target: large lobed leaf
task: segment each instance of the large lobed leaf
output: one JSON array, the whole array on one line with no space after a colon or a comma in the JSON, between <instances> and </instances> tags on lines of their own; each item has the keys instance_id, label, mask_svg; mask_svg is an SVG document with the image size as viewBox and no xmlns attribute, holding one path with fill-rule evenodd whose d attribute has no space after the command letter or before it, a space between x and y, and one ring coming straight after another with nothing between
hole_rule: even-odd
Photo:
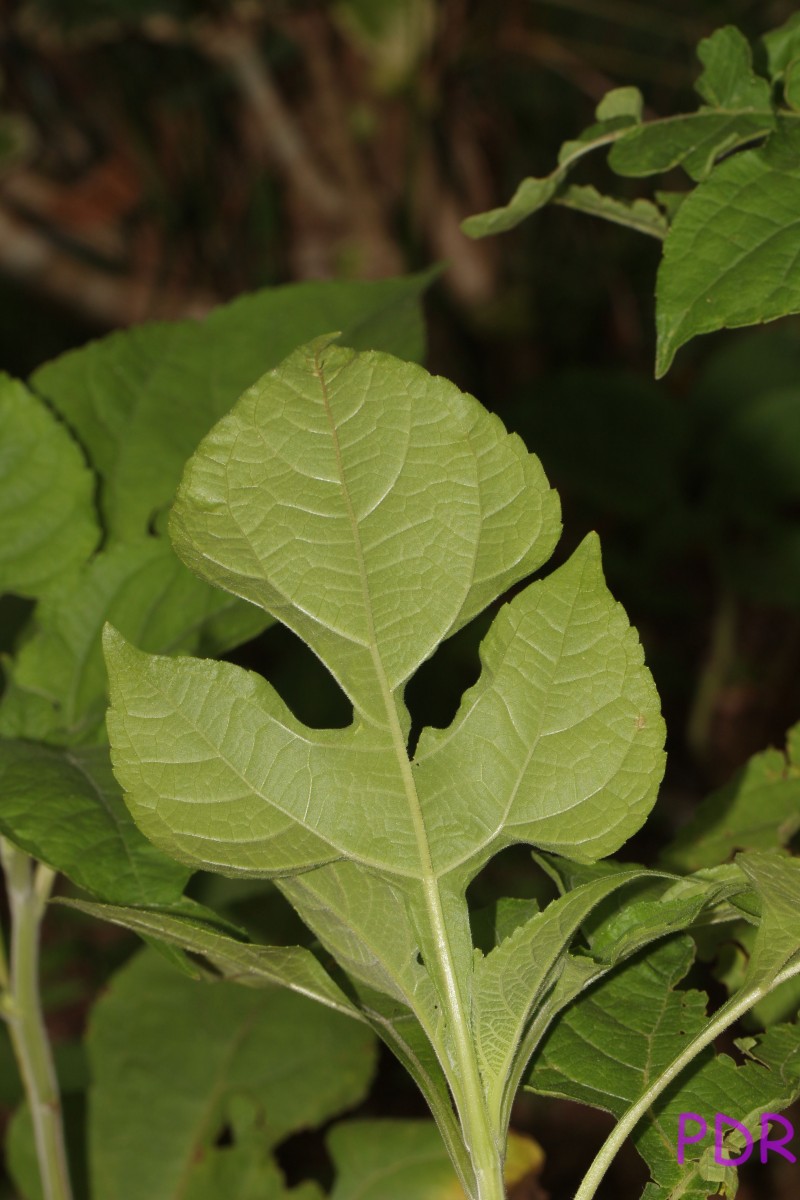
<instances>
[{"instance_id":1,"label":"large lobed leaf","mask_svg":"<svg viewBox=\"0 0 800 1200\"><path fill-rule=\"evenodd\" d=\"M590 862L617 849L646 818L663 768L663 729L655 692L635 634L605 588L595 539L591 539L557 572L524 588L501 609L481 649L482 673L448 730L425 730L410 760L404 684L441 641L547 560L558 533L558 507L536 459L472 398L411 364L318 341L296 352L250 390L204 441L186 470L170 525L177 550L198 574L261 607L294 629L326 664L353 704L354 721L348 729L314 730L301 724L266 680L230 664L146 655L109 630L106 643L113 698L109 726L115 769L135 820L155 843L184 863L233 875L272 876L347 975L354 1001L415 1074L430 1102L468 1192L473 1193L469 1162L459 1152L448 1083L463 1117L465 1089L488 1088L496 1137L502 1136L504 1087L488 1077L513 1067L519 1039L548 967L526 979L501 946L487 956L476 979L464 887L491 855L512 842L528 842ZM504 1034L507 1054L486 1056L483 1083L471 1039L492 1043L493 995L515 993L518 1012ZM548 961L556 971L580 920L549 923ZM473 987L488 999L472 1008Z\"/></svg>"}]
</instances>

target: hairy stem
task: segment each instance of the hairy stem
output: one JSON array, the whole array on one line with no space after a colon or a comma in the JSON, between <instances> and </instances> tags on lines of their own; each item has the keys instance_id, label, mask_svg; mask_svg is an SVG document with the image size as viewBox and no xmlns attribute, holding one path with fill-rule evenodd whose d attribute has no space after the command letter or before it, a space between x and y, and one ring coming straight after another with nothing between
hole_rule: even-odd
<instances>
[{"instance_id":1,"label":"hairy stem","mask_svg":"<svg viewBox=\"0 0 800 1200\"><path fill-rule=\"evenodd\" d=\"M39 950L41 921L54 881L55 873L6 841L0 838L0 857L5 872L11 918L10 957L7 967L3 956L0 965L0 982L4 991L2 1011L7 1024L24 1087L33 1125L37 1156L44 1200L71 1200L72 1196L63 1131L59 1090L49 1041L43 1017L39 989Z\"/></svg>"},{"instance_id":2,"label":"hairy stem","mask_svg":"<svg viewBox=\"0 0 800 1200\"><path fill-rule=\"evenodd\" d=\"M723 1032L767 994L800 972L800 960L789 965L767 985L748 988L734 996L716 1012L702 1032L696 1036L631 1107L624 1114L597 1154L575 1195L574 1200L593 1200L604 1177L619 1149L654 1102L688 1064Z\"/></svg>"}]
</instances>

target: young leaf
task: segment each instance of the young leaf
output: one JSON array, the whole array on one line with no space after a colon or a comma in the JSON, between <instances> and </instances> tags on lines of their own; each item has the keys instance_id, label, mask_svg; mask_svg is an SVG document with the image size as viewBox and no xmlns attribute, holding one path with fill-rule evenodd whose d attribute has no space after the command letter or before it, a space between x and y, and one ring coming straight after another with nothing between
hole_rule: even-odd
<instances>
[{"instance_id":1,"label":"young leaf","mask_svg":"<svg viewBox=\"0 0 800 1200\"><path fill-rule=\"evenodd\" d=\"M163 854L145 839L133 823L111 769L107 747L53 748L33 742L0 740L0 833L42 862L67 875L73 882L98 896L126 904L167 903L180 897L190 872Z\"/></svg>"},{"instance_id":2,"label":"young leaf","mask_svg":"<svg viewBox=\"0 0 800 1200\"><path fill-rule=\"evenodd\" d=\"M601 217L612 223L633 229L661 240L666 237L669 227L668 220L662 211L651 201L644 199L629 201L602 194L593 186L570 185L563 189L554 202L561 206L580 211L586 214Z\"/></svg>"},{"instance_id":3,"label":"young leaf","mask_svg":"<svg viewBox=\"0 0 800 1200\"><path fill-rule=\"evenodd\" d=\"M695 83L695 89L709 106L719 108L768 109L771 102L771 89L768 81L754 73L750 46L742 33L734 26L726 26L717 30L709 37L700 41L697 48L697 54L704 67L704 71Z\"/></svg>"},{"instance_id":4,"label":"young leaf","mask_svg":"<svg viewBox=\"0 0 800 1200\"><path fill-rule=\"evenodd\" d=\"M583 132L579 138L564 143L559 153L558 165L550 175L541 178L531 177L524 179L507 205L467 218L462 224L463 231L476 239L510 230L551 201L561 196L570 172L583 157L595 150L612 144L640 121L642 106L641 94L634 88L621 88L608 93L600 103L596 111L596 123ZM618 216L621 205L614 208Z\"/></svg>"},{"instance_id":5,"label":"young leaf","mask_svg":"<svg viewBox=\"0 0 800 1200\"><path fill-rule=\"evenodd\" d=\"M622 870L569 892L550 903L544 911L534 915L484 957L478 957L475 965L473 991L473 1019L481 1071L485 1082L489 1113L508 1115L518 1081L514 1067L527 1024L562 966L565 953L574 935L591 911L617 889L640 878L644 873L638 870Z\"/></svg>"},{"instance_id":6,"label":"young leaf","mask_svg":"<svg viewBox=\"0 0 800 1200\"><path fill-rule=\"evenodd\" d=\"M36 597L46 592L53 581L81 563L90 555L100 537L93 502L94 482L78 447L63 424L21 384L0 373L0 427L3 431L0 459L0 524L4 533L0 545L0 595L7 592Z\"/></svg>"},{"instance_id":7,"label":"young leaf","mask_svg":"<svg viewBox=\"0 0 800 1200\"><path fill-rule=\"evenodd\" d=\"M363 1097L375 1063L371 1035L364 1027L283 991L254 991L225 983L199 984L177 973L157 955L145 950L120 972L93 1011L88 1040L93 1082L89 1097L89 1137L92 1195L111 1200L179 1200L204 1182L203 1159L227 1125L237 1132L239 1097L246 1097L264 1150L274 1146L291 1132L317 1124Z\"/></svg>"},{"instance_id":8,"label":"young leaf","mask_svg":"<svg viewBox=\"0 0 800 1200\"><path fill-rule=\"evenodd\" d=\"M526 1084L537 1093L565 1097L607 1110L620 1117L670 1063L678 1051L706 1027L706 996L696 991L681 991L677 986L691 964L693 951L689 940L681 937L661 945L615 972L582 996L561 1018L535 1057ZM659 1097L636 1127L632 1140L651 1171L652 1182L645 1196L705 1200L718 1176L703 1143L686 1147L686 1162L681 1166L677 1157L679 1114L689 1111L709 1116L722 1111L755 1131L761 1112L784 1109L800 1092L800 1029L785 1026L779 1050L766 1068L751 1062L740 1068L726 1055L706 1049L696 1061L690 1080L680 1076L670 1090ZM729 1137L723 1152L727 1157L737 1153ZM778 1045L774 1037L764 1053Z\"/></svg>"},{"instance_id":9,"label":"young leaf","mask_svg":"<svg viewBox=\"0 0 800 1200\"><path fill-rule=\"evenodd\" d=\"M767 136L776 126L769 82L753 73L750 46L738 29L727 25L699 43L697 53L705 69L694 86L706 104L696 112L652 122L632 130L612 148L609 158L610 166L621 175L642 176L665 172L681 164L695 181L707 178L719 155L756 138Z\"/></svg>"},{"instance_id":10,"label":"young leaf","mask_svg":"<svg viewBox=\"0 0 800 1200\"><path fill-rule=\"evenodd\" d=\"M50 401L76 431L103 483L101 497L105 524L110 534L126 540L144 535L154 515L171 503L185 462L207 430L230 408L242 391L294 349L312 337L342 329L345 343L360 348L379 348L409 359L420 359L425 349L419 297L433 277L430 273L378 282L307 283L263 290L218 308L204 321L143 325L121 332L49 362L33 375L33 386ZM165 412L169 414L170 438L163 437Z\"/></svg>"},{"instance_id":11,"label":"young leaf","mask_svg":"<svg viewBox=\"0 0 800 1200\"><path fill-rule=\"evenodd\" d=\"M662 854L662 861L668 868L688 872L727 861L739 850L763 850L784 847L800 827L800 724L788 731L786 752L769 749L752 757L746 765L731 781L710 795L698 808L690 821Z\"/></svg>"},{"instance_id":12,"label":"young leaf","mask_svg":"<svg viewBox=\"0 0 800 1200\"><path fill-rule=\"evenodd\" d=\"M783 128L781 137L773 139L764 149L743 151L720 164L706 182L692 193L680 207L665 243L657 284L657 376L665 375L678 349L693 337L709 331L768 321L800 310L800 286L788 267L800 253L799 225L791 216L800 180L800 131Z\"/></svg>"},{"instance_id":13,"label":"young leaf","mask_svg":"<svg viewBox=\"0 0 800 1200\"><path fill-rule=\"evenodd\" d=\"M230 664L146 656L110 630L106 639L113 705L108 721L116 770L136 822L155 842L182 861L235 875L272 876L347 974L363 1011L392 1045L409 1029L403 1056L431 1080L425 1089L469 1194L497 1195L497 1144L506 1132L489 1117L470 1022L473 956L465 887L489 857L504 846L522 840L591 861L614 851L642 823L653 802L663 763L659 705L635 635L605 588L594 538L548 579L528 585L500 611L482 647L482 676L465 696L450 730L424 730L411 762L403 690L409 677L446 637L549 557L558 531L558 509L537 461L472 399L409 363L318 342L299 350L250 390L206 438L185 471L171 528L178 552L202 577L258 604L302 636L342 685L355 710L349 729L313 730L301 724L266 681ZM472 1164L453 1150L452 1118L441 1105L443 1072L453 1094Z\"/></svg>"}]
</instances>

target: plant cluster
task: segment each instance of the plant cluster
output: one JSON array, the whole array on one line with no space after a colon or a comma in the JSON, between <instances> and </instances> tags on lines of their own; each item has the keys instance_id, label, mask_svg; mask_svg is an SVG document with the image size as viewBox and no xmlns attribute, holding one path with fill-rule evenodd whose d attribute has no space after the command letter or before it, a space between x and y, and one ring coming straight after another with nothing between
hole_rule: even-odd
<instances>
[{"instance_id":1,"label":"plant cluster","mask_svg":"<svg viewBox=\"0 0 800 1200\"><path fill-rule=\"evenodd\" d=\"M561 533L560 504L537 457L472 397L426 371L420 298L432 275L368 283L305 284L262 291L219 309L206 321L136 327L45 364L25 383L1 380L0 590L7 598L5 686L0 703L0 841L10 917L0 956L0 1008L24 1091L6 1139L7 1168L24 1200L218 1200L320 1200L319 1181L288 1187L273 1153L290 1133L325 1123L365 1097L380 1038L417 1082L433 1121L341 1121L329 1132L333 1200L499 1199L541 1165L538 1145L508 1129L518 1090L582 1101L617 1118L574 1198L592 1200L621 1144L630 1137L649 1171L645 1200L733 1195L742 1142L799 1097L800 864L790 851L800 820L798 728L708 800L652 867L613 859L651 814L664 770L664 721L638 636L606 585L595 535L548 572ZM553 175L525 182L507 208L469 220L470 233L497 233L549 201L586 210L666 238L658 286L659 372L693 335L798 312L795 216L800 21L766 37L758 74L743 36L728 27L701 44L700 111L644 123L638 92L619 88L599 105L597 125L565 149ZM84 1060L55 1062L43 1018L39 979L40 928L59 875L67 882L58 904L139 934L148 946L121 967L92 1011ZM302 722L272 682L229 659L274 622L289 628L326 668L350 716L341 728ZM446 640L488 612L479 673L447 728L415 727L405 688ZM260 902L280 895L303 922L256 941L224 909L185 893L194 872L249 882ZM658 175L681 164L697 185L688 195L619 201L568 181L585 152L606 144L621 175ZM540 899L499 896L487 907L471 903L469 888L500 851L528 846ZM734 942L740 950L722 977L730 997L712 1011L704 993L681 986L696 956ZM676 1154L682 1114L734 1117L720 1153L698 1141ZM714 1042L744 1016L755 1032L736 1041L738 1061ZM60 1091L87 1095L87 1108L63 1106Z\"/></svg>"}]
</instances>

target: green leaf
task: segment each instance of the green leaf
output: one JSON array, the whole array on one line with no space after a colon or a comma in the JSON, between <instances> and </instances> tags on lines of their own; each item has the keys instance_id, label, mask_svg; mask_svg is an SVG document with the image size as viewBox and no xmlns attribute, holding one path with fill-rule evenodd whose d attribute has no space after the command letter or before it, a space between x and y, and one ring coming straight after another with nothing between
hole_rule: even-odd
<instances>
[{"instance_id":1,"label":"green leaf","mask_svg":"<svg viewBox=\"0 0 800 1200\"><path fill-rule=\"evenodd\" d=\"M100 537L93 504L94 481L77 445L61 422L21 384L0 373L0 426L3 432L0 454L0 524L4 533L0 545L0 593L11 592L34 598L43 594L64 574L88 558Z\"/></svg>"},{"instance_id":2,"label":"green leaf","mask_svg":"<svg viewBox=\"0 0 800 1200\"><path fill-rule=\"evenodd\" d=\"M62 900L66 906L132 931L147 939L160 941L205 959L226 979L246 986L264 988L283 987L316 1000L347 1015L360 1017L359 1012L334 982L311 951L299 946L269 946L255 945L230 936L202 919L202 910L196 916L150 905L146 907L125 907L74 900Z\"/></svg>"},{"instance_id":3,"label":"green leaf","mask_svg":"<svg viewBox=\"0 0 800 1200\"><path fill-rule=\"evenodd\" d=\"M770 84L754 73L749 44L738 29L727 25L700 42L697 53L705 69L694 86L707 105L697 111L639 125L626 133L612 148L609 159L612 169L624 176L643 176L665 172L681 164L696 181L706 178L721 154L772 132L776 124Z\"/></svg>"},{"instance_id":4,"label":"green leaf","mask_svg":"<svg viewBox=\"0 0 800 1200\"><path fill-rule=\"evenodd\" d=\"M788 66L800 56L800 13L793 13L783 25L763 35L761 41L766 53L770 78L776 81L781 79Z\"/></svg>"},{"instance_id":5,"label":"green leaf","mask_svg":"<svg viewBox=\"0 0 800 1200\"><path fill-rule=\"evenodd\" d=\"M294 1193L288 1193L279 1170L262 1143L256 1137L231 1147L214 1147L205 1151L181 1197L187 1200L219 1200L223 1197L236 1197L236 1200L284 1200Z\"/></svg>"},{"instance_id":6,"label":"green leaf","mask_svg":"<svg viewBox=\"0 0 800 1200\"><path fill-rule=\"evenodd\" d=\"M261 1115L258 1104L248 1097L238 1096L231 1100L229 1115L233 1144L205 1148L188 1181L186 1190L180 1192L181 1200L221 1200L225 1197L233 1197L237 1200L323 1200L323 1194L316 1184L308 1183L290 1191L286 1189L284 1179L269 1151L269 1144L264 1140Z\"/></svg>"},{"instance_id":7,"label":"green leaf","mask_svg":"<svg viewBox=\"0 0 800 1200\"><path fill-rule=\"evenodd\" d=\"M692 962L692 944L682 937L663 944L615 972L589 990L564 1013L535 1058L526 1084L537 1093L565 1097L603 1109L619 1117L672 1062L678 1051L706 1026L706 997L698 991L681 991L677 986ZM686 1164L677 1163L679 1114L694 1111L706 1116L713 1128L713 1114L723 1111L755 1131L761 1112L784 1109L800 1092L800 1028L785 1026L782 1036L769 1039L764 1055L774 1052L767 1069L752 1061L739 1068L730 1057L707 1050L696 1061L690 1078L679 1077L669 1090L659 1097L633 1132L634 1143L650 1169L652 1181L646 1196L705 1199L720 1174L711 1159L709 1141L686 1147ZM723 1153L728 1157L735 1153L736 1139L728 1134Z\"/></svg>"},{"instance_id":8,"label":"green leaf","mask_svg":"<svg viewBox=\"0 0 800 1200\"><path fill-rule=\"evenodd\" d=\"M672 843L662 853L662 862L671 869L690 871L728 861L738 850L766 850L785 846L800 827L800 726L794 726L787 735L786 753L771 748L754 756L734 778L707 798Z\"/></svg>"},{"instance_id":9,"label":"green leaf","mask_svg":"<svg viewBox=\"0 0 800 1200\"><path fill-rule=\"evenodd\" d=\"M645 199L629 201L602 194L592 186L569 185L555 198L555 202L561 206L574 209L638 231L660 239L664 238L669 228L667 218L654 203Z\"/></svg>"},{"instance_id":10,"label":"green leaf","mask_svg":"<svg viewBox=\"0 0 800 1200\"><path fill-rule=\"evenodd\" d=\"M328 666L357 708L376 726L386 726L386 690L397 693L442 639L467 622L500 592L541 565L552 551L559 529L557 500L547 486L539 461L470 398L419 368L384 356L316 344L302 349L243 396L232 413L215 427L187 467L172 516L171 532L178 554L202 577L254 602L295 630ZM305 546L302 554L286 552L298 540ZM257 439L249 452L245 439Z\"/></svg>"},{"instance_id":11,"label":"green leaf","mask_svg":"<svg viewBox=\"0 0 800 1200\"><path fill-rule=\"evenodd\" d=\"M590 861L614 852L647 817L663 767L663 725L638 640L604 585L596 539L591 537L559 571L520 590L499 612L481 649L482 673L448 730L424 730L410 761L404 685L442 641L541 564L551 552L558 532L558 508L537 461L471 398L407 362L317 342L297 352L250 390L209 435L187 467L170 524L177 550L202 577L258 604L302 636L339 682L355 709L350 728L317 731L301 724L266 680L229 664L143 655L110 629L106 637L113 706L108 720L115 767L135 819L147 836L181 861L234 875L272 877L347 975L362 1012L393 1046L407 1032L403 1061L412 1060L468 1192L476 1192L469 1162L457 1149L449 1086L472 1154L476 1138L504 1137L500 1122L486 1130L487 1111L468 1016L475 980L466 886L489 858L508 844L526 842Z\"/></svg>"},{"instance_id":12,"label":"green leaf","mask_svg":"<svg viewBox=\"0 0 800 1200\"><path fill-rule=\"evenodd\" d=\"M791 859L773 851L751 851L737 856L737 864L750 881L760 900L761 916L758 932L743 984L743 989L754 986L765 992L770 990L779 974L796 959L800 950L800 932L797 921L797 913L800 908L800 860Z\"/></svg>"},{"instance_id":13,"label":"green leaf","mask_svg":"<svg viewBox=\"0 0 800 1200\"><path fill-rule=\"evenodd\" d=\"M337 1124L326 1138L338 1174L330 1200L465 1200L465 1194L454 1172L436 1127L429 1121L391 1120L361 1120ZM544 1160L541 1149L532 1139L511 1133L506 1158L505 1182L509 1188L538 1173Z\"/></svg>"},{"instance_id":14,"label":"green leaf","mask_svg":"<svg viewBox=\"0 0 800 1200\"><path fill-rule=\"evenodd\" d=\"M795 59L787 68L784 78L784 98L788 106L795 112L800 111L800 59Z\"/></svg>"},{"instance_id":15,"label":"green leaf","mask_svg":"<svg viewBox=\"0 0 800 1200\"><path fill-rule=\"evenodd\" d=\"M247 1125L257 1128L262 1148L269 1148L294 1131L318 1124L363 1097L375 1062L371 1036L364 1027L283 991L254 991L227 983L199 984L178 974L155 953L145 951L119 972L93 1011L88 1040L93 1082L90 1092L89 1140L92 1194L105 1200L173 1200L190 1194L199 1200L208 1177L202 1161L227 1126L241 1133L241 1104L246 1103Z\"/></svg>"},{"instance_id":16,"label":"green leaf","mask_svg":"<svg viewBox=\"0 0 800 1200\"><path fill-rule=\"evenodd\" d=\"M131 819L111 770L107 747L58 749L31 742L0 740L0 832L31 855L68 876L74 883L101 897L124 904L169 902L180 896L190 872L164 855L142 836Z\"/></svg>"},{"instance_id":17,"label":"green leaf","mask_svg":"<svg viewBox=\"0 0 800 1200\"><path fill-rule=\"evenodd\" d=\"M734 26L724 26L698 43L697 54L704 66L704 71L695 83L695 88L709 106L722 108L741 108L768 109L771 103L771 88L767 81L754 73L750 46L743 34Z\"/></svg>"},{"instance_id":18,"label":"green leaf","mask_svg":"<svg viewBox=\"0 0 800 1200\"><path fill-rule=\"evenodd\" d=\"M558 166L550 175L540 178L530 177L522 181L508 204L484 213L471 216L462 222L462 229L470 237L481 238L510 230L558 196L572 168L588 153L611 144L624 134L636 121L631 101L629 97L620 104L616 99L607 106L612 110L620 109L617 115L599 120L578 138L564 143L559 153ZM615 210L619 216L619 206ZM602 101L598 114L603 107ZM595 211L598 204L594 201ZM630 89L619 89L626 92Z\"/></svg>"},{"instance_id":19,"label":"green leaf","mask_svg":"<svg viewBox=\"0 0 800 1200\"><path fill-rule=\"evenodd\" d=\"M641 125L625 133L612 148L609 155L609 164L617 174L627 177L642 177L664 173L681 165L693 180L701 181L708 177L720 156L752 141L769 135L777 125L772 108L762 112L732 112L700 109L697 113L679 115Z\"/></svg>"},{"instance_id":20,"label":"green leaf","mask_svg":"<svg viewBox=\"0 0 800 1200\"><path fill-rule=\"evenodd\" d=\"M139 643L162 653L193 652L214 655L256 635L267 623L262 611L213 589L186 571L164 538L147 537L135 543L111 546L76 573L62 580L59 590L40 602L22 648L8 667L9 687L0 702L0 732L9 737L26 738L71 745L104 740L107 681L100 636L104 622L109 620Z\"/></svg>"},{"instance_id":21,"label":"green leaf","mask_svg":"<svg viewBox=\"0 0 800 1200\"><path fill-rule=\"evenodd\" d=\"M643 104L642 92L637 87L629 86L614 88L605 94L597 106L595 114L597 122L601 122L621 117L629 118L638 123L642 120Z\"/></svg>"},{"instance_id":22,"label":"green leaf","mask_svg":"<svg viewBox=\"0 0 800 1200\"><path fill-rule=\"evenodd\" d=\"M794 200L800 181L800 133L796 131L764 149L741 152L725 162L683 202L667 237L657 282L657 376L666 373L677 350L694 336L715 330L768 321L800 310L800 285L786 268L800 253L800 223L794 218Z\"/></svg>"},{"instance_id":23,"label":"green leaf","mask_svg":"<svg viewBox=\"0 0 800 1200\"><path fill-rule=\"evenodd\" d=\"M486 1085L487 1101L491 1112L509 1112L518 1080L514 1074L514 1066L528 1021L557 975L570 942L590 912L615 890L640 878L645 873L640 870L623 870L572 890L549 904L545 910L532 916L485 957L478 957L475 966L473 996L473 1018L480 1066Z\"/></svg>"},{"instance_id":24,"label":"green leaf","mask_svg":"<svg viewBox=\"0 0 800 1200\"><path fill-rule=\"evenodd\" d=\"M263 290L216 309L205 321L138 326L69 353L37 370L32 382L76 430L103 482L100 500L108 533L127 540L145 534L154 515L171 503L184 463L207 431L230 408L241 392L303 342L332 330L343 330L343 342L356 348L378 348L415 360L425 352L419 297L433 277L429 274L376 282L305 283ZM164 414L169 414L170 437L164 438Z\"/></svg>"}]
</instances>

